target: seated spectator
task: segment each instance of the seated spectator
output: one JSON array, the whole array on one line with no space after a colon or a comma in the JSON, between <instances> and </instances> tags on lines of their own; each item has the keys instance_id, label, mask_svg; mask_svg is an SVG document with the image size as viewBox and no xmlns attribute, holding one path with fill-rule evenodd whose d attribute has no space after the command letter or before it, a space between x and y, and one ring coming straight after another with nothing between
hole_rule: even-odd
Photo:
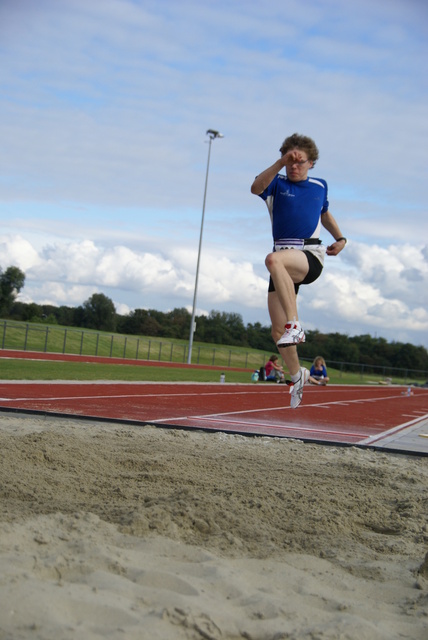
<instances>
[{"instance_id":1,"label":"seated spectator","mask_svg":"<svg viewBox=\"0 0 428 640\"><path fill-rule=\"evenodd\" d=\"M274 354L270 358L268 362L266 363L265 368L266 381L270 381L283 382L285 381L283 367L278 364L278 356Z\"/></svg>"},{"instance_id":2,"label":"seated spectator","mask_svg":"<svg viewBox=\"0 0 428 640\"><path fill-rule=\"evenodd\" d=\"M320 356L316 357L310 370L309 382L313 384L321 385L325 385L328 383L329 379L327 372L325 360Z\"/></svg>"}]
</instances>

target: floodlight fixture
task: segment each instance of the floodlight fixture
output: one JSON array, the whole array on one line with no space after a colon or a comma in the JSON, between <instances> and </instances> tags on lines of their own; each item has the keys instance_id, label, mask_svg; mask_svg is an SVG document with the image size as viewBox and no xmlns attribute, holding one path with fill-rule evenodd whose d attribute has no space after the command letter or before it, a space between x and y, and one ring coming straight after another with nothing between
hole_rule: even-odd
<instances>
[{"instance_id":1,"label":"floodlight fixture","mask_svg":"<svg viewBox=\"0 0 428 640\"><path fill-rule=\"evenodd\" d=\"M207 130L206 134L210 136L211 139L219 138L223 138L224 136L223 134L218 131L212 129L208 129L210 130Z\"/></svg>"}]
</instances>

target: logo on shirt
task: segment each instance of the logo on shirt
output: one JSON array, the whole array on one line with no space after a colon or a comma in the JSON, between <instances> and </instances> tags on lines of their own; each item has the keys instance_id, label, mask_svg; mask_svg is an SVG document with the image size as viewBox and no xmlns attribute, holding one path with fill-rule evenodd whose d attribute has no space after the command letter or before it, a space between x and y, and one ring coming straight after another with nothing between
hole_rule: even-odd
<instances>
[{"instance_id":1,"label":"logo on shirt","mask_svg":"<svg viewBox=\"0 0 428 640\"><path fill-rule=\"evenodd\" d=\"M295 197L295 194L291 193L290 192L288 189L286 191L282 191L281 194L282 195L284 195L288 197Z\"/></svg>"}]
</instances>

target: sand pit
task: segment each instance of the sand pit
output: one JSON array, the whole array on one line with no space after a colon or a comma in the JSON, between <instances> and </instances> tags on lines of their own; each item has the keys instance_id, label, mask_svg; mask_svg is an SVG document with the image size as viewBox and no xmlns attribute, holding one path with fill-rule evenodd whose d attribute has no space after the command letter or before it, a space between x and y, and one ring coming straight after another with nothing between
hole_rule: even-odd
<instances>
[{"instance_id":1,"label":"sand pit","mask_svg":"<svg viewBox=\"0 0 428 640\"><path fill-rule=\"evenodd\" d=\"M322 446L290 440L102 424L98 422L0 413L1 490L0 541L0 640L90 640L94 639L231 640L329 639L368 640L404 638L419 640L428 638L428 562L425 558L428 538L428 459L343 447Z\"/></svg>"}]
</instances>

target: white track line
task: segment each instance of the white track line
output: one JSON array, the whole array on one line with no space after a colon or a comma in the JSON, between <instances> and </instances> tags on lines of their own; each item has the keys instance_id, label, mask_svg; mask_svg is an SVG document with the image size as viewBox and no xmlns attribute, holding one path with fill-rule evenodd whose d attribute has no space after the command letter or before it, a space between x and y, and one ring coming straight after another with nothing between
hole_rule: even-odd
<instances>
[{"instance_id":1,"label":"white track line","mask_svg":"<svg viewBox=\"0 0 428 640\"><path fill-rule=\"evenodd\" d=\"M359 437L363 437L367 434L340 431L328 429L329 430L309 427L305 427L300 425L276 425L234 420L219 419L201 416L195 416L187 419L195 419L199 420L212 421L216 423L223 423L231 425L234 424L246 425L249 427L253 427L275 429L296 431L300 431L338 435Z\"/></svg>"},{"instance_id":2,"label":"white track line","mask_svg":"<svg viewBox=\"0 0 428 640\"><path fill-rule=\"evenodd\" d=\"M184 393L155 393L145 394L141 393L123 394L84 395L64 396L54 396L42 398L38 396L33 397L27 396L15 398L0 398L0 400L5 401L57 400L72 399L78 400L102 398L109 399L107 398L150 397L160 398L167 397L176 397L181 398L184 396L190 397L197 396L224 396L245 395L252 394L253 388L250 390L247 389L232 391L223 388L221 390L215 391ZM321 403L314 403L306 406L327 406L330 404L344 404L355 403L376 402L380 400L402 398L402 394L397 395L390 395L377 398L369 397L345 400L329 401ZM254 392L260 395L281 395L287 397L289 392L281 387L280 389L274 388ZM317 392L325 394L326 390L322 390L313 389L311 393ZM339 389L334 389L335 392L339 391L343 392L347 391L346 387ZM78 386L82 383L69 383ZM110 382L111 386L117 382ZM90 384L100 384L96 382ZM360 387L357 391L361 391ZM109 384L108 382L102 384Z\"/></svg>"},{"instance_id":3,"label":"white track line","mask_svg":"<svg viewBox=\"0 0 428 640\"><path fill-rule=\"evenodd\" d=\"M361 442L360 444L367 444L372 443L385 438L399 431L424 421L426 419L428 419L428 413L423 416L420 416L406 423L399 425L381 433L376 435L370 436Z\"/></svg>"},{"instance_id":4,"label":"white track line","mask_svg":"<svg viewBox=\"0 0 428 640\"><path fill-rule=\"evenodd\" d=\"M308 431L358 437L364 437L366 434L335 431L329 431L299 426L273 425L264 425L235 420L222 420L221 416L230 416L271 411L292 410L289 405L277 407L261 408L192 416L181 416L150 420L146 418L145 422L156 424L174 421L197 420L242 424L267 428L278 428L292 430ZM97 395L61 396L44 398L36 397L10 398L1 398L2 402L48 402L62 400L120 399L125 398L143 399L148 398L181 398L186 397L247 395L252 394L252 390L227 391L223 388L215 392L171 393ZM328 401L320 403L305 404L301 408L328 408L334 406L346 406L354 404L361 404L403 398L402 392L398 395L389 395L376 398L370 397L345 400ZM372 442L381 439L422 419L422 417L395 427L385 432L364 439L362 443ZM264 395L269 394L271 397L273 393L287 396L289 394L281 388L259 391L255 393ZM346 392L346 387L340 390Z\"/></svg>"}]
</instances>

